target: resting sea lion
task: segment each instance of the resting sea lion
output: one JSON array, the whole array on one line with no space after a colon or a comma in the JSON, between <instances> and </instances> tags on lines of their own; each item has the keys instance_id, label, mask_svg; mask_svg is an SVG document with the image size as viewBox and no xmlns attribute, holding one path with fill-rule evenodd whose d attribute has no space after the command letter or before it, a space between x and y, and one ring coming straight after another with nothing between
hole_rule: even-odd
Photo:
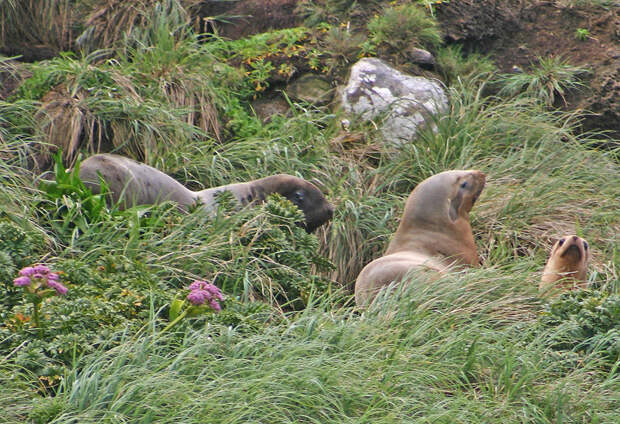
<instances>
[{"instance_id":1,"label":"resting sea lion","mask_svg":"<svg viewBox=\"0 0 620 424\"><path fill-rule=\"evenodd\" d=\"M585 288L587 285L587 267L590 255L587 241L575 235L568 235L559 239L553 246L539 285L540 290L547 289L551 286L562 289Z\"/></svg>"},{"instance_id":2,"label":"resting sea lion","mask_svg":"<svg viewBox=\"0 0 620 424\"><path fill-rule=\"evenodd\" d=\"M400 279L413 268L429 269L441 273L456 265L478 266L479 260L469 220L469 213L485 185L485 174L477 170L454 170L443 172L430 177L420 183L408 197L400 224L384 255L365 266L358 276L355 286L355 296L357 305L361 306L370 302L380 288Z\"/></svg>"},{"instance_id":3,"label":"resting sea lion","mask_svg":"<svg viewBox=\"0 0 620 424\"><path fill-rule=\"evenodd\" d=\"M279 193L299 207L305 215L304 229L310 233L333 217L333 207L318 188L304 179L285 174L274 175L252 181L221 186L193 192L168 175L150 166L122 156L111 154L98 154L88 158L81 163L79 175L84 184L95 193L100 193L99 173L109 186L111 197L114 202L121 200L120 206L122 209L140 204L154 204L170 200L178 203L183 210L198 201L206 208L210 210L215 206L215 193L230 190L242 205L263 201L270 193Z\"/></svg>"}]
</instances>

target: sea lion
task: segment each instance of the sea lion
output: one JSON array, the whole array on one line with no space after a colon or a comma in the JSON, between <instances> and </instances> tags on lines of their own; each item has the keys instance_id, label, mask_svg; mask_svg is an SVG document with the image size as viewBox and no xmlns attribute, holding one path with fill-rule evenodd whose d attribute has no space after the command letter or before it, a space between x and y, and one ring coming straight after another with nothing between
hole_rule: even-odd
<instances>
[{"instance_id":1,"label":"sea lion","mask_svg":"<svg viewBox=\"0 0 620 424\"><path fill-rule=\"evenodd\" d=\"M357 305L362 306L370 302L380 288L394 281L398 281L409 271L415 268L426 269L441 273L459 265L476 267L480 263L469 219L469 213L484 187L486 179L485 174L477 170L453 170L440 173L430 177L418 184L408 197L400 224L384 255L366 265L359 274L355 286L355 297Z\"/></svg>"},{"instance_id":2,"label":"sea lion","mask_svg":"<svg viewBox=\"0 0 620 424\"><path fill-rule=\"evenodd\" d=\"M587 287L587 267L590 256L589 247L587 241L575 235L566 235L558 240L552 248L549 258L543 271L542 277L539 286L539 290L545 290L554 287L566 290Z\"/></svg>"},{"instance_id":3,"label":"sea lion","mask_svg":"<svg viewBox=\"0 0 620 424\"><path fill-rule=\"evenodd\" d=\"M121 209L143 204L154 204L166 201L175 201L184 210L197 202L210 211L216 205L215 194L222 191L231 191L242 205L263 202L270 193L279 193L299 207L305 215L303 226L307 232L311 232L332 218L334 209L317 187L304 179L285 174L278 174L247 182L226 185L195 192L188 189L173 178L157 169L129 158L112 154L98 154L89 157L80 164L79 177L95 194L100 192L99 174L108 186L112 201L118 202Z\"/></svg>"}]
</instances>

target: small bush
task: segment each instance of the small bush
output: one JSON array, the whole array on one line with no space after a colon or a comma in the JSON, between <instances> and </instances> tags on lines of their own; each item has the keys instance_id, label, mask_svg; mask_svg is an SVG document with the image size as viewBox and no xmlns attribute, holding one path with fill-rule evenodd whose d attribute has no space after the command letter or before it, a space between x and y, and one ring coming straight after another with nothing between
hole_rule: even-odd
<instances>
[{"instance_id":1,"label":"small bush","mask_svg":"<svg viewBox=\"0 0 620 424\"><path fill-rule=\"evenodd\" d=\"M594 352L602 356L609 367L615 364L620 358L620 295L593 291L584 290L566 293L549 304L546 311L540 316L538 324L544 328L551 328L556 327L560 330L548 341L552 348L559 351L573 351L588 354Z\"/></svg>"}]
</instances>

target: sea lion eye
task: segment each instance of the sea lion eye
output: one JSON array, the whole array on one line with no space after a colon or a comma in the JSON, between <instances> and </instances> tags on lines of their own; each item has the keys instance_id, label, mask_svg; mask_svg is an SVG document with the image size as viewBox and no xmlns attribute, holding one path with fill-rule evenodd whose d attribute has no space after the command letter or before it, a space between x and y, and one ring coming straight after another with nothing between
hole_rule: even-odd
<instances>
[{"instance_id":1,"label":"sea lion eye","mask_svg":"<svg viewBox=\"0 0 620 424\"><path fill-rule=\"evenodd\" d=\"M586 250L588 250L588 245L587 241L584 240L583 244L584 246L584 250L588 251Z\"/></svg>"},{"instance_id":2,"label":"sea lion eye","mask_svg":"<svg viewBox=\"0 0 620 424\"><path fill-rule=\"evenodd\" d=\"M468 187L468 182L466 181L464 182L459 186L464 189Z\"/></svg>"},{"instance_id":3,"label":"sea lion eye","mask_svg":"<svg viewBox=\"0 0 620 424\"><path fill-rule=\"evenodd\" d=\"M558 243L560 247L561 246L564 244L565 239L563 238L561 239L560 239Z\"/></svg>"}]
</instances>

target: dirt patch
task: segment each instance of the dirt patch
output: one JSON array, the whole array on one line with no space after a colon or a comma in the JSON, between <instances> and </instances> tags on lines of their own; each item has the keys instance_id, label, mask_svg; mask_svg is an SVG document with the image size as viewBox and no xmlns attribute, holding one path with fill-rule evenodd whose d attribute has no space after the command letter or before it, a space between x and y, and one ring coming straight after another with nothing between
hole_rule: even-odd
<instances>
[{"instance_id":1,"label":"dirt patch","mask_svg":"<svg viewBox=\"0 0 620 424\"><path fill-rule=\"evenodd\" d=\"M9 59L4 59L0 58L0 100L6 100L9 96L13 94L22 81L32 76L32 73L21 63L15 60Z\"/></svg>"},{"instance_id":2,"label":"dirt patch","mask_svg":"<svg viewBox=\"0 0 620 424\"><path fill-rule=\"evenodd\" d=\"M608 9L593 6L585 7L566 7L554 2L542 2L523 4L515 2L478 0L454 2L442 4L438 11L438 17L445 32L447 41L463 43L467 49L489 54L501 71L508 72L515 66L525 70L536 64L537 57L559 56L565 59L572 65L588 68L591 72L587 78L588 88L568 93L564 107L568 110L582 109L592 112L583 122L583 129L609 131L608 137L620 141L620 8ZM577 37L577 29L588 30L584 40Z\"/></svg>"},{"instance_id":3,"label":"dirt patch","mask_svg":"<svg viewBox=\"0 0 620 424\"><path fill-rule=\"evenodd\" d=\"M201 3L197 10L197 14L202 23L202 31L211 33L216 32L221 36L232 39L239 39L271 30L294 27L301 24L301 19L295 14L296 0L254 0L232 1L208 0Z\"/></svg>"}]
</instances>

